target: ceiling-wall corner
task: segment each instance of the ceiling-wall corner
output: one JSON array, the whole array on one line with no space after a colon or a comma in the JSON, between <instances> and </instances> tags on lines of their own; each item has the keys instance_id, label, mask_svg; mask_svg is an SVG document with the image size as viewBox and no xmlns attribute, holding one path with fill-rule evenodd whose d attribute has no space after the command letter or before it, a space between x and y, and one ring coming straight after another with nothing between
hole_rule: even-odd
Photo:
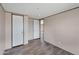
<instances>
[{"instance_id":1,"label":"ceiling-wall corner","mask_svg":"<svg viewBox=\"0 0 79 59\"><path fill-rule=\"evenodd\" d=\"M5 12L5 10L1 2L0 5L4 12Z\"/></svg>"}]
</instances>

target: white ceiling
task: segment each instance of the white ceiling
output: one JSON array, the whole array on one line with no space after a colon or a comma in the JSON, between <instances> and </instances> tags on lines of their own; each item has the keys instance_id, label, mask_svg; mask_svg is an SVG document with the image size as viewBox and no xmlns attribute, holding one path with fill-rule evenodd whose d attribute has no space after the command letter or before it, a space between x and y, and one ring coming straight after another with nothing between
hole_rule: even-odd
<instances>
[{"instance_id":1,"label":"white ceiling","mask_svg":"<svg viewBox=\"0 0 79 59\"><path fill-rule=\"evenodd\" d=\"M55 14L59 13L66 10L74 8L79 6L79 4L77 3L4 3L2 4L5 10L11 12L18 13L30 16L31 17L38 19L49 16Z\"/></svg>"}]
</instances>

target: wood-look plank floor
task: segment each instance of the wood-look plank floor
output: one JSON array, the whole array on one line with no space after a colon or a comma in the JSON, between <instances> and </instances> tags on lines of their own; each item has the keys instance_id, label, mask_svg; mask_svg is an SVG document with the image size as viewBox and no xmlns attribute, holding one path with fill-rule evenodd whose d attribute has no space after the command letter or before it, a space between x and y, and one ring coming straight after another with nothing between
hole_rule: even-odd
<instances>
[{"instance_id":1,"label":"wood-look plank floor","mask_svg":"<svg viewBox=\"0 0 79 59\"><path fill-rule=\"evenodd\" d=\"M4 55L73 55L73 54L66 51L55 46L48 43L42 43L40 39L36 39L38 40L33 40L29 41L29 43L25 45L13 48L6 51L5 51Z\"/></svg>"}]
</instances>

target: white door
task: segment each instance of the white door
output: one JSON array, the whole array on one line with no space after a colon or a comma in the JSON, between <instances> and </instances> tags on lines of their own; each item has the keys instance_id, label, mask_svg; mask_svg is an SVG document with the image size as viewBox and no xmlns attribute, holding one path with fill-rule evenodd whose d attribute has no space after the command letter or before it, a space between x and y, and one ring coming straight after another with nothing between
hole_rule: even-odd
<instances>
[{"instance_id":1,"label":"white door","mask_svg":"<svg viewBox=\"0 0 79 59\"><path fill-rule=\"evenodd\" d=\"M39 38L39 20L34 20L34 39L35 39Z\"/></svg>"},{"instance_id":2,"label":"white door","mask_svg":"<svg viewBox=\"0 0 79 59\"><path fill-rule=\"evenodd\" d=\"M13 47L16 46L23 44L23 16L13 15L12 19L13 17Z\"/></svg>"}]
</instances>

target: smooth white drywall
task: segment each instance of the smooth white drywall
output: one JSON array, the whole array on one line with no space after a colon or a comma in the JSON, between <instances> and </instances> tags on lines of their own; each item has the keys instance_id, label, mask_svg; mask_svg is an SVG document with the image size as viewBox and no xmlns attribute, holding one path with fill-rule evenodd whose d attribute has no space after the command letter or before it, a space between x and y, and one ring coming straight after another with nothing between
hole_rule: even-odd
<instances>
[{"instance_id":1,"label":"smooth white drywall","mask_svg":"<svg viewBox=\"0 0 79 59\"><path fill-rule=\"evenodd\" d=\"M29 25L28 19L29 21L28 16L24 16L24 44L27 44L29 39L29 26L28 23Z\"/></svg>"},{"instance_id":2,"label":"smooth white drywall","mask_svg":"<svg viewBox=\"0 0 79 59\"><path fill-rule=\"evenodd\" d=\"M79 8L77 9L76 9L62 13L54 16L51 16L47 18L45 18L44 23L44 40L52 44L61 48L70 52L74 54L79 54Z\"/></svg>"},{"instance_id":3,"label":"smooth white drywall","mask_svg":"<svg viewBox=\"0 0 79 59\"><path fill-rule=\"evenodd\" d=\"M34 35L34 30L33 32L34 28L34 22L32 18L29 18L29 22L28 20L29 24L28 22L29 30L28 29L29 33L28 32L29 36L29 40L33 40L34 38L33 33Z\"/></svg>"},{"instance_id":4,"label":"smooth white drywall","mask_svg":"<svg viewBox=\"0 0 79 59\"><path fill-rule=\"evenodd\" d=\"M11 13L7 13L6 11L5 16L5 49L10 49L11 47Z\"/></svg>"},{"instance_id":5,"label":"smooth white drywall","mask_svg":"<svg viewBox=\"0 0 79 59\"><path fill-rule=\"evenodd\" d=\"M2 3L3 6L6 11L8 11L16 13L25 14L30 16L31 17L38 19L40 19L48 16L51 15L62 12L63 11L71 9L79 6L79 3Z\"/></svg>"},{"instance_id":6,"label":"smooth white drywall","mask_svg":"<svg viewBox=\"0 0 79 59\"><path fill-rule=\"evenodd\" d=\"M5 15L4 11L1 6L0 4L0 55L3 54L5 47Z\"/></svg>"}]
</instances>

